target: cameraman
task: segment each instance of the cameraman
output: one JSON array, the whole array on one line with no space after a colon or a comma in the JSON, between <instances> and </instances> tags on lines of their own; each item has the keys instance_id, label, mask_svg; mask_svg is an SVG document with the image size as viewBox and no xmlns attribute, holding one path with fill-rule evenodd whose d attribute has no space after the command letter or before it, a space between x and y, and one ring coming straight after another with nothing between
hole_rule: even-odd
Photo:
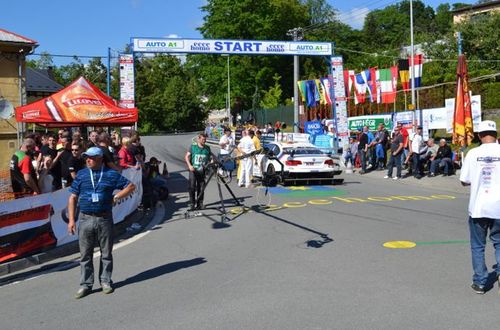
<instances>
[{"instance_id":1,"label":"cameraman","mask_svg":"<svg viewBox=\"0 0 500 330\"><path fill-rule=\"evenodd\" d=\"M189 196L190 198L189 207L190 212L196 209L200 210L204 208L203 203L203 194L205 183L205 169L212 157L210 147L206 146L207 135L201 132L198 136L196 144L191 145L185 156L185 161L189 170Z\"/></svg>"}]
</instances>

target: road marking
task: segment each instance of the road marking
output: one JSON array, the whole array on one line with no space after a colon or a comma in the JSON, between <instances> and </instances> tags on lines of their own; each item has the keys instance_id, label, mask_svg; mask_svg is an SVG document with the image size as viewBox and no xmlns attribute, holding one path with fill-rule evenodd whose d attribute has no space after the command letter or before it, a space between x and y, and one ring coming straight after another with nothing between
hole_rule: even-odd
<instances>
[{"instance_id":1,"label":"road marking","mask_svg":"<svg viewBox=\"0 0 500 330\"><path fill-rule=\"evenodd\" d=\"M420 242L416 242L417 245L437 245L456 244L468 244L471 242L468 240L451 240L447 241L438 241Z\"/></svg>"},{"instance_id":2,"label":"road marking","mask_svg":"<svg viewBox=\"0 0 500 330\"><path fill-rule=\"evenodd\" d=\"M315 200L311 200L307 203L314 205L325 205L332 204L333 202L329 200L319 199Z\"/></svg>"},{"instance_id":3,"label":"road marking","mask_svg":"<svg viewBox=\"0 0 500 330\"><path fill-rule=\"evenodd\" d=\"M298 208L306 206L307 204L300 202L287 202L289 203L284 203L283 205L284 207L293 208Z\"/></svg>"},{"instance_id":4,"label":"road marking","mask_svg":"<svg viewBox=\"0 0 500 330\"><path fill-rule=\"evenodd\" d=\"M433 241L423 242L401 241L392 241L386 242L382 245L387 248L398 249L408 249L423 245L436 245L457 244L467 244L471 242L468 240L450 240L448 241Z\"/></svg>"},{"instance_id":5,"label":"road marking","mask_svg":"<svg viewBox=\"0 0 500 330\"><path fill-rule=\"evenodd\" d=\"M394 249L408 249L413 248L417 245L416 244L415 242L407 241L388 241L390 242L385 242L383 245L384 247Z\"/></svg>"}]
</instances>

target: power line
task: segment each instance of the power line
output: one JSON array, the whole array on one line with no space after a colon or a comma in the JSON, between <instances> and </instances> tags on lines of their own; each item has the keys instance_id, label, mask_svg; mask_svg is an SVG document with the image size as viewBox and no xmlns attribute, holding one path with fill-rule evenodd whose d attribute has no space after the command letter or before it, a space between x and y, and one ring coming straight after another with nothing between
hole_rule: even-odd
<instances>
[{"instance_id":1,"label":"power line","mask_svg":"<svg viewBox=\"0 0 500 330\"><path fill-rule=\"evenodd\" d=\"M49 56L53 57L72 58L76 58L74 57L81 58L88 58L92 59L93 58L105 58L108 56L106 55L93 56L89 55L70 55L58 54L40 53L34 53L29 55L30 56Z\"/></svg>"}]
</instances>

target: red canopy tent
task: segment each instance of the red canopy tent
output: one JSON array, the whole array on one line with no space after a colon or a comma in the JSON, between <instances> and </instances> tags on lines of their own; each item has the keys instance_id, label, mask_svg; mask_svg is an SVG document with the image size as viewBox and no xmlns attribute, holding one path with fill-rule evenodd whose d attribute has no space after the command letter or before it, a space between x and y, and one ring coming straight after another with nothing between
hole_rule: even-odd
<instances>
[{"instance_id":1,"label":"red canopy tent","mask_svg":"<svg viewBox=\"0 0 500 330\"><path fill-rule=\"evenodd\" d=\"M84 78L80 77L68 86L56 93L48 97L24 106L20 106L15 109L16 118L17 122L32 123L50 127L75 126L88 125L99 126L128 126L137 122L138 118L138 108L123 108L116 105L116 101L105 94Z\"/></svg>"}]
</instances>

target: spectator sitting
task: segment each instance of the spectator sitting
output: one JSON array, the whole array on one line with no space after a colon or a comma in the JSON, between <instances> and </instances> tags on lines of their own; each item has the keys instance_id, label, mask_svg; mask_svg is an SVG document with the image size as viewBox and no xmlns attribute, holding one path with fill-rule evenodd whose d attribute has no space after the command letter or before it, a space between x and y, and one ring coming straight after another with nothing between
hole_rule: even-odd
<instances>
[{"instance_id":1,"label":"spectator sitting","mask_svg":"<svg viewBox=\"0 0 500 330\"><path fill-rule=\"evenodd\" d=\"M436 175L436 167L445 169L443 175L446 176L451 174L453 164L452 159L452 152L451 148L447 143L445 139L441 139L439 145L440 145L437 151L435 156L432 158L431 156L431 165L429 177L430 176L432 177Z\"/></svg>"},{"instance_id":2,"label":"spectator sitting","mask_svg":"<svg viewBox=\"0 0 500 330\"><path fill-rule=\"evenodd\" d=\"M120 167L124 168L132 168L139 169L141 165L137 165L137 162L134 156L130 151L129 149L130 143L130 138L128 137L123 137L121 143L122 143L121 148L118 153Z\"/></svg>"},{"instance_id":3,"label":"spectator sitting","mask_svg":"<svg viewBox=\"0 0 500 330\"><path fill-rule=\"evenodd\" d=\"M421 156L421 161L423 165L424 168L428 168L430 172L430 166L431 158L435 157L436 154L439 147L439 146L434 143L434 139L433 138L429 138L426 144L426 149L427 147L425 154Z\"/></svg>"}]
</instances>

